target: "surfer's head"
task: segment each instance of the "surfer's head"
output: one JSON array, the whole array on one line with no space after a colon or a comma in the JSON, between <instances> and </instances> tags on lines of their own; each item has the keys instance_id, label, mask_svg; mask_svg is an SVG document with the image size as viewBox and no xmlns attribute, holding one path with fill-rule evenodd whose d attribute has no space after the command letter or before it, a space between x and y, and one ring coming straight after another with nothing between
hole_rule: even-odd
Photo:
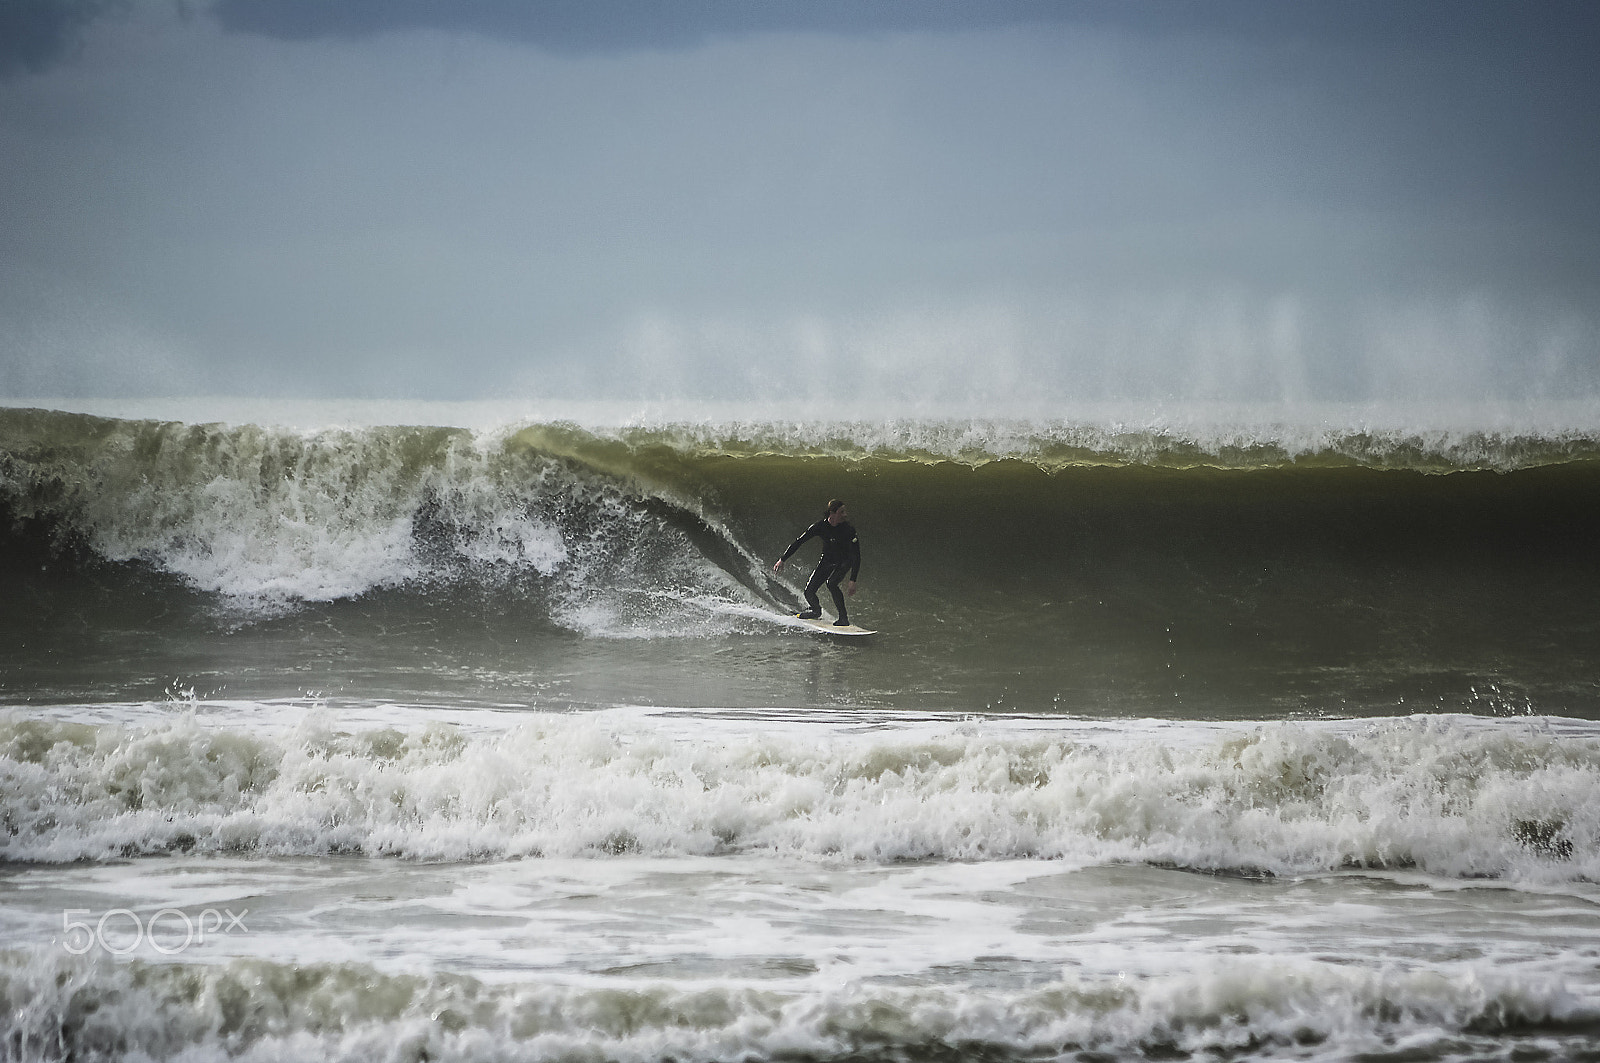
<instances>
[{"instance_id":1,"label":"surfer's head","mask_svg":"<svg viewBox=\"0 0 1600 1063\"><path fill-rule=\"evenodd\" d=\"M837 524L848 517L844 501L837 499L831 499L827 505L827 518L830 523Z\"/></svg>"}]
</instances>

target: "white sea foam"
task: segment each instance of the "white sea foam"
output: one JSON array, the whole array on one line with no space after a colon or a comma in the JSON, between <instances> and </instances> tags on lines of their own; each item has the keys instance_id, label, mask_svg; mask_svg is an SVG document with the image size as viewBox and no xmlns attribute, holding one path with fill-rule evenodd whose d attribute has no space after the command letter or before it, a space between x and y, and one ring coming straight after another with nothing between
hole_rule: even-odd
<instances>
[{"instance_id":1,"label":"white sea foam","mask_svg":"<svg viewBox=\"0 0 1600 1063\"><path fill-rule=\"evenodd\" d=\"M112 560L146 559L202 588L239 599L330 600L412 580L427 573L414 544L415 514L429 501L446 506L460 532L454 544L459 556L482 563L522 563L547 574L566 558L559 534L487 472L488 457L463 438L445 441L436 464L420 466L406 451L412 440L340 433L306 436L249 429L211 434L201 442L184 433L159 439L169 453L148 454L135 466L100 464L105 473L97 491L83 493L90 533L98 552Z\"/></svg>"},{"instance_id":2,"label":"white sea foam","mask_svg":"<svg viewBox=\"0 0 1600 1063\"><path fill-rule=\"evenodd\" d=\"M52 836L65 844L45 859L159 851L165 856L83 863L11 863L0 908L0 997L7 1005L6 1049L16 1058L289 1059L878 1059L1211 1053L1335 1060L1395 1051L1420 1060L1499 1058L1512 1046L1561 1059L1584 1047L1599 1016L1591 804L1600 733L1579 721L1459 719L1252 725L845 714L620 710L516 721L511 713L479 714L460 726L427 726L415 712L379 712L399 727L362 730L323 707L294 722L292 706L260 706L270 725L252 728L247 703L227 703L167 721L66 712L1 725L0 791L14 857ZM248 909L248 929L175 954L65 955L62 908L90 926L106 910ZM1315 874L1380 849L1405 872ZM1194 875L1166 867L1189 851L1198 869L1299 872L1286 877ZM443 863L348 858L359 853L478 858L535 854L540 858ZM1566 817L1563 829L1542 837L1526 828L1531 814Z\"/></svg>"},{"instance_id":3,"label":"white sea foam","mask_svg":"<svg viewBox=\"0 0 1600 1063\"><path fill-rule=\"evenodd\" d=\"M206 725L195 715L153 725L68 724L11 713L0 724L0 784L8 830L0 854L13 861L66 861L142 853L244 851L286 854L361 852L427 860L627 853L670 855L765 852L866 862L1051 858L1074 864L1123 861L1284 875L1351 867L1416 868L1435 875L1551 881L1600 878L1600 741L1511 720L1482 723L1423 717L1337 727L1286 723L1213 729L1179 727L1100 740L1072 729L1009 725L1003 718L848 732L798 721L768 730L754 714L739 727L694 728L641 716L539 715L502 734L441 725L345 732L315 714L289 733Z\"/></svg>"},{"instance_id":4,"label":"white sea foam","mask_svg":"<svg viewBox=\"0 0 1600 1063\"><path fill-rule=\"evenodd\" d=\"M937 1048L1025 1057L1086 1050L1112 1053L1290 1051L1298 1058L1344 1059L1363 1051L1410 1049L1412 1058L1443 1059L1509 1031L1530 1034L1528 1047L1582 1043L1582 1024L1600 1016L1595 1003L1546 980L1464 963L1426 971L1352 969L1306 959L1214 958L1129 978L1064 975L1014 990L863 984L800 992L723 979L590 985L573 979L491 985L469 976L386 974L361 964L280 965L246 959L216 965L74 964L51 954L0 952L0 995L9 1007L8 1043L16 1058L94 1058L450 1060L659 1059L886 1058Z\"/></svg>"}]
</instances>

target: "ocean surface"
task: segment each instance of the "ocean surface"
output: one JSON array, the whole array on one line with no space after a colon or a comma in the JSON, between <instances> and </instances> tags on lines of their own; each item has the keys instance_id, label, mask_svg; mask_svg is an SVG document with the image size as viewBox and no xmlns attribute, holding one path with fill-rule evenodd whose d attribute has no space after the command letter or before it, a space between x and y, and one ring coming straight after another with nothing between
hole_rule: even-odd
<instances>
[{"instance_id":1,"label":"ocean surface","mask_svg":"<svg viewBox=\"0 0 1600 1063\"><path fill-rule=\"evenodd\" d=\"M1600 1060L1600 411L1591 404L1432 412L1397 409L1083 411L989 420L924 411L818 420L815 411L129 401L0 407L0 994L8 1007L0 1060L1112 1061L1121 1060ZM833 496L847 500L864 552L852 618L878 635L840 640L792 621L815 544L774 576L770 564Z\"/></svg>"}]
</instances>

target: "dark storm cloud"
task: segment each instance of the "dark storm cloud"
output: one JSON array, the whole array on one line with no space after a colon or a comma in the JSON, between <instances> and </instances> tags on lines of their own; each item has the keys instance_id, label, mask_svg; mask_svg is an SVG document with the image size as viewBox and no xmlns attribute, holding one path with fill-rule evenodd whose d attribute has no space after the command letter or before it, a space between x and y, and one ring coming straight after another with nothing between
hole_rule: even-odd
<instances>
[{"instance_id":1,"label":"dark storm cloud","mask_svg":"<svg viewBox=\"0 0 1600 1063\"><path fill-rule=\"evenodd\" d=\"M1505 47L1508 43L1578 45L1600 25L1595 3L1560 0L1530 4L1500 0L1338 0L1308 4L1291 0L762 0L454 0L217 0L212 12L230 30L289 39L360 36L406 29L465 31L531 43L558 51L688 47L714 36L789 31L846 34L919 31L969 31L1032 23L1071 22L1155 35L1204 33L1256 39L1301 40L1323 43L1373 41L1443 46L1474 39Z\"/></svg>"},{"instance_id":2,"label":"dark storm cloud","mask_svg":"<svg viewBox=\"0 0 1600 1063\"><path fill-rule=\"evenodd\" d=\"M700 44L711 36L780 31L852 33L902 30L983 28L1058 17L1059 5L1040 0L997 0L991 3L953 2L887 2L883 0L681 0L669 4L654 0L572 0L532 3L514 0L219 0L213 11L226 29L291 39L362 36L387 31L417 29L476 32L564 51L685 47Z\"/></svg>"},{"instance_id":3,"label":"dark storm cloud","mask_svg":"<svg viewBox=\"0 0 1600 1063\"><path fill-rule=\"evenodd\" d=\"M1590 194L1600 153L1600 5L1589 0L1405 0L1329 0L1312 4L1282 0L848 0L468 0L218 0L210 10L226 30L283 39L356 38L404 29L464 32L570 53L690 48L714 39L767 32L804 32L847 36L905 32L957 32L1019 26L1069 25L1111 31L1169 46L1176 40L1241 48L1234 82L1212 81L1213 98L1196 100L1196 114L1226 106L1240 113L1274 106L1253 97L1297 93L1309 100L1299 146L1290 122L1284 146L1311 158L1324 149L1311 141L1365 138L1367 149L1387 155L1394 180L1385 190L1443 207L1541 215L1568 226L1581 214L1585 226L1600 224L1600 198Z\"/></svg>"},{"instance_id":4,"label":"dark storm cloud","mask_svg":"<svg viewBox=\"0 0 1600 1063\"><path fill-rule=\"evenodd\" d=\"M82 31L90 23L109 12L126 6L125 0L0 0L0 79L24 71L40 71L74 53L80 44Z\"/></svg>"}]
</instances>

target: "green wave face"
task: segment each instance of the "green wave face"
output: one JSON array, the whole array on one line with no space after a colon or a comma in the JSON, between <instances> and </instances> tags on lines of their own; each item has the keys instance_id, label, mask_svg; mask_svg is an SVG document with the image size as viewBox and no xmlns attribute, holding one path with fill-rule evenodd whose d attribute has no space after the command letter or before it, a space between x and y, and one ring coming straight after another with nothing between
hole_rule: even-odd
<instances>
[{"instance_id":1,"label":"green wave face","mask_svg":"<svg viewBox=\"0 0 1600 1063\"><path fill-rule=\"evenodd\" d=\"M117 420L42 411L0 410L0 491L8 576L21 590L4 608L19 647L5 681L17 695L102 680L140 658L153 682L203 671L216 684L281 684L285 670L354 688L378 680L392 694L482 691L500 681L560 700L707 704L854 702L1124 713L1393 712L1403 707L1586 713L1595 709L1600 471L1595 437L1570 431L1523 434L1124 430L1120 427L997 422L769 423L606 428L544 423L491 431L419 426L311 431ZM818 647L782 626L814 557L810 545L777 577L769 565L832 496L847 499L865 556L854 617L890 636L820 676L789 649ZM306 630L329 632L326 644L304 644Z\"/></svg>"}]
</instances>

